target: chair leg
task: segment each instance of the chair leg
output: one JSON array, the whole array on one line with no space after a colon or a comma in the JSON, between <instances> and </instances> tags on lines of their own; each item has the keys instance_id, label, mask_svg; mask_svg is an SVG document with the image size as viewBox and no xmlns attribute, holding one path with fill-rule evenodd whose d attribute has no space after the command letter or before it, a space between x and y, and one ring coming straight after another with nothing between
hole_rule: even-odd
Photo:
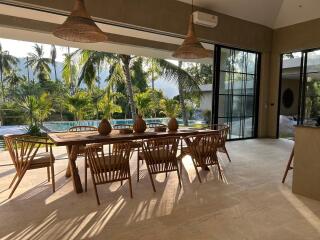
<instances>
[{"instance_id":1,"label":"chair leg","mask_svg":"<svg viewBox=\"0 0 320 240\"><path fill-rule=\"evenodd\" d=\"M139 178L140 168L140 161L138 156L137 159L137 182L139 182ZM139 155L139 152L138 153Z\"/></svg>"},{"instance_id":2,"label":"chair leg","mask_svg":"<svg viewBox=\"0 0 320 240\"><path fill-rule=\"evenodd\" d=\"M181 178L180 173L178 168L177 167L177 172L179 183L180 188L182 188Z\"/></svg>"},{"instance_id":3,"label":"chair leg","mask_svg":"<svg viewBox=\"0 0 320 240\"><path fill-rule=\"evenodd\" d=\"M84 168L85 172L85 192L87 192L87 165L88 167L87 162L87 155L85 155L85 163L83 164L85 164Z\"/></svg>"},{"instance_id":4,"label":"chair leg","mask_svg":"<svg viewBox=\"0 0 320 240\"><path fill-rule=\"evenodd\" d=\"M192 158L193 163L197 176L200 183L202 183L199 172L195 163L193 159Z\"/></svg>"},{"instance_id":5,"label":"chair leg","mask_svg":"<svg viewBox=\"0 0 320 240\"><path fill-rule=\"evenodd\" d=\"M48 165L47 170L48 182L50 182L50 167Z\"/></svg>"},{"instance_id":6,"label":"chair leg","mask_svg":"<svg viewBox=\"0 0 320 240\"><path fill-rule=\"evenodd\" d=\"M223 147L223 148L228 158L229 162L231 162L231 159L228 152L226 148L226 146Z\"/></svg>"},{"instance_id":7,"label":"chair leg","mask_svg":"<svg viewBox=\"0 0 320 240\"><path fill-rule=\"evenodd\" d=\"M151 173L149 171L149 174L151 182L153 189L154 192L156 192L155 184L154 183L153 178Z\"/></svg>"},{"instance_id":8,"label":"chair leg","mask_svg":"<svg viewBox=\"0 0 320 240\"><path fill-rule=\"evenodd\" d=\"M294 156L294 148L293 148L288 162L286 168L282 181L282 183L285 183L286 178L289 171L289 170L293 169L291 166Z\"/></svg>"},{"instance_id":9,"label":"chair leg","mask_svg":"<svg viewBox=\"0 0 320 240\"><path fill-rule=\"evenodd\" d=\"M95 183L93 183L95 193L98 206L99 204L100 206L100 202L98 194L97 187Z\"/></svg>"},{"instance_id":10,"label":"chair leg","mask_svg":"<svg viewBox=\"0 0 320 240\"><path fill-rule=\"evenodd\" d=\"M221 167L219 162L217 159L217 165L219 174L221 181L223 179L222 174Z\"/></svg>"},{"instance_id":11,"label":"chair leg","mask_svg":"<svg viewBox=\"0 0 320 240\"><path fill-rule=\"evenodd\" d=\"M130 197L133 198L132 184L131 179L131 175L129 178L129 187L130 193ZM122 182L122 181L121 180L121 182Z\"/></svg>"},{"instance_id":12,"label":"chair leg","mask_svg":"<svg viewBox=\"0 0 320 240\"><path fill-rule=\"evenodd\" d=\"M17 188L20 183L26 172L26 171L25 169L19 177L18 175L18 180L15 184L13 189L12 190L8 198L9 200L11 198Z\"/></svg>"},{"instance_id":13,"label":"chair leg","mask_svg":"<svg viewBox=\"0 0 320 240\"><path fill-rule=\"evenodd\" d=\"M52 162L51 167L52 184L53 192L55 192L55 176L54 169L54 165Z\"/></svg>"},{"instance_id":14,"label":"chair leg","mask_svg":"<svg viewBox=\"0 0 320 240\"><path fill-rule=\"evenodd\" d=\"M9 190L11 188L17 178L18 174L16 173L9 186Z\"/></svg>"}]
</instances>

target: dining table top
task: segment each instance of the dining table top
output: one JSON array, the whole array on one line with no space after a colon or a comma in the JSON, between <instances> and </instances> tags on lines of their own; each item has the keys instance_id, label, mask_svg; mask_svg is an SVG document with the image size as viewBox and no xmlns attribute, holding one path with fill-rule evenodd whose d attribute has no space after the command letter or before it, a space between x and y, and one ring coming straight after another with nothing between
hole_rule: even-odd
<instances>
[{"instance_id":1,"label":"dining table top","mask_svg":"<svg viewBox=\"0 0 320 240\"><path fill-rule=\"evenodd\" d=\"M112 130L109 135L101 135L96 131L71 132L48 133L48 137L52 140L55 145L60 146L80 145L84 144L97 143L110 143L126 141L148 139L160 137L171 137L169 136L185 137L193 135L203 134L217 132L217 130L203 130L188 128L190 129L179 129L178 131L170 132L172 131L160 132L155 132L154 129L149 129L143 133L132 133L126 134L122 133L118 130Z\"/></svg>"}]
</instances>

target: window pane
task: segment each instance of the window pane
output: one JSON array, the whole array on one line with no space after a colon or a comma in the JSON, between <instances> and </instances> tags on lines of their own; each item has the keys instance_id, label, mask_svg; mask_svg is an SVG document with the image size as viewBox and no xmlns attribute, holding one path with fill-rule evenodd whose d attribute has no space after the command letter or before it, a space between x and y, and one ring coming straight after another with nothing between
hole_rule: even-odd
<instances>
[{"instance_id":1,"label":"window pane","mask_svg":"<svg viewBox=\"0 0 320 240\"><path fill-rule=\"evenodd\" d=\"M255 132L254 119L258 115L255 113L255 109L257 98L256 94L257 68L257 61L258 55L254 53L224 48L221 48L221 61L219 77L219 110L218 112L219 122L223 122L229 124L231 129L230 138L235 139L254 137Z\"/></svg>"}]
</instances>

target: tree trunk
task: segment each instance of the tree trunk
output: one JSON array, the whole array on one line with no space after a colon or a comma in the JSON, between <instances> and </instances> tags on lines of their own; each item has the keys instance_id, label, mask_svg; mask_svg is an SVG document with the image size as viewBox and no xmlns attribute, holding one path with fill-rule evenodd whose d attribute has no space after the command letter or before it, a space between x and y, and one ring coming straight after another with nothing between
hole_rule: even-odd
<instances>
[{"instance_id":1,"label":"tree trunk","mask_svg":"<svg viewBox=\"0 0 320 240\"><path fill-rule=\"evenodd\" d=\"M151 80L152 90L152 100L154 104L156 103L156 99L154 89L155 91L154 82L155 82L154 77L154 73L152 72ZM156 110L154 107L153 111L153 115L156 119Z\"/></svg>"},{"instance_id":2,"label":"tree trunk","mask_svg":"<svg viewBox=\"0 0 320 240\"><path fill-rule=\"evenodd\" d=\"M1 69L0 77L1 85L2 99L3 104L5 102L5 98L4 93L5 95L4 91L4 87L3 76L3 72Z\"/></svg>"},{"instance_id":3,"label":"tree trunk","mask_svg":"<svg viewBox=\"0 0 320 240\"><path fill-rule=\"evenodd\" d=\"M54 67L55 79L56 83L58 80L57 75L56 64L55 62L53 66Z\"/></svg>"},{"instance_id":4,"label":"tree trunk","mask_svg":"<svg viewBox=\"0 0 320 240\"><path fill-rule=\"evenodd\" d=\"M128 98L129 104L131 109L132 119L135 120L136 116L136 109L133 97L133 93L131 77L130 70L130 65L131 57L128 55L120 55L123 65L123 69L126 77L126 81L127 89L126 87Z\"/></svg>"},{"instance_id":5,"label":"tree trunk","mask_svg":"<svg viewBox=\"0 0 320 240\"><path fill-rule=\"evenodd\" d=\"M182 113L183 120L184 124L184 126L188 126L188 121L186 108L184 96L184 91L183 86L181 82L182 81L178 81L179 96L179 100ZM180 60L179 62L179 66L181 69L182 65L182 63Z\"/></svg>"},{"instance_id":6,"label":"tree trunk","mask_svg":"<svg viewBox=\"0 0 320 240\"><path fill-rule=\"evenodd\" d=\"M27 65L26 63L27 67L27 78L29 84L30 82L30 78L29 65L29 60L27 56Z\"/></svg>"}]
</instances>

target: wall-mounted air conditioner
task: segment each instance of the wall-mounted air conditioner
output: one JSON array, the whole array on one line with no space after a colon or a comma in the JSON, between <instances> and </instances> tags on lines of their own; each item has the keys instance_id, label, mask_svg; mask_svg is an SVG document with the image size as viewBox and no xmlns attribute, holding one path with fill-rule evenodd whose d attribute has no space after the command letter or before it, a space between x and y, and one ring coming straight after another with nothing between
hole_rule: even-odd
<instances>
[{"instance_id":1,"label":"wall-mounted air conditioner","mask_svg":"<svg viewBox=\"0 0 320 240\"><path fill-rule=\"evenodd\" d=\"M194 23L198 25L199 25L211 28L215 28L218 24L218 17L214 15L208 14L203 12L195 11L193 14Z\"/></svg>"}]
</instances>

